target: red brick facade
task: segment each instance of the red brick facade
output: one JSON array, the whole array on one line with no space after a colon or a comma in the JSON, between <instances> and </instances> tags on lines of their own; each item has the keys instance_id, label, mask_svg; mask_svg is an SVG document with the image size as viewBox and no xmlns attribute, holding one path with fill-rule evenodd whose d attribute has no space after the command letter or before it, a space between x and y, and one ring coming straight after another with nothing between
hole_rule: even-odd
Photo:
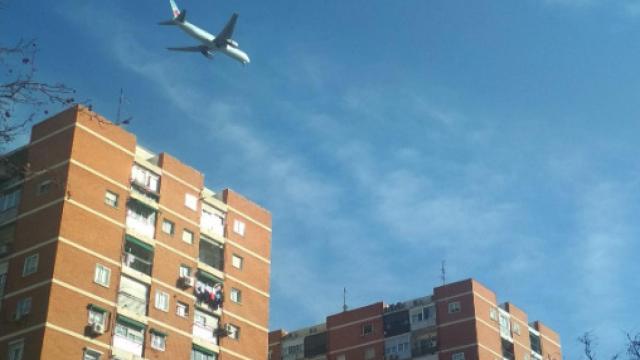
<instances>
[{"instance_id":1,"label":"red brick facade","mask_svg":"<svg viewBox=\"0 0 640 360\"><path fill-rule=\"evenodd\" d=\"M0 358L5 359L11 350L25 359L89 359L189 359L193 350L213 359L263 360L267 359L271 221L270 213L229 189L216 194L205 188L203 174L165 153L155 155L137 146L135 136L87 109L77 107L65 111L33 127L30 144L5 157L0 179L0 231L5 235L0 239ZM134 164L152 179L146 187L131 174ZM214 221L204 226L204 210L216 214L220 226ZM244 224L242 236L233 228L236 221ZM181 267L188 268L190 280L181 278ZM19 190L17 203L11 196Z\"/></svg>"},{"instance_id":2,"label":"red brick facade","mask_svg":"<svg viewBox=\"0 0 640 360\"><path fill-rule=\"evenodd\" d=\"M434 288L433 295L390 305L375 304L328 316L326 320L326 351L309 356L306 348L308 333L308 328L288 333L278 330L270 333L269 342L271 360L323 359L334 360L397 360L410 359L433 360L541 360L545 359L562 360L560 340L556 333L539 322L529 323L527 314L511 303L498 304L494 293L475 280L469 279ZM531 341L539 341L540 346L535 346Z\"/></svg>"}]
</instances>

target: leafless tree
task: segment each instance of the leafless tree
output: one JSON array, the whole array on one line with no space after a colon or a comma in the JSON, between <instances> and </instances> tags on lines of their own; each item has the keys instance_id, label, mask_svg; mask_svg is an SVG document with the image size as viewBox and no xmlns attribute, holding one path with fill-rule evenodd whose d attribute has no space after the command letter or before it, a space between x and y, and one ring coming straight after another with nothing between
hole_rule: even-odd
<instances>
[{"instance_id":1,"label":"leafless tree","mask_svg":"<svg viewBox=\"0 0 640 360\"><path fill-rule=\"evenodd\" d=\"M75 103L75 90L62 83L51 83L38 79L37 75L36 58L38 51L37 43L33 40L20 40L14 45L6 47L0 44L0 146L13 140L15 136L24 131L27 124L34 120L35 116L48 114L52 107L65 107Z\"/></svg>"},{"instance_id":2,"label":"leafless tree","mask_svg":"<svg viewBox=\"0 0 640 360\"><path fill-rule=\"evenodd\" d=\"M628 357L629 355L630 360L640 360L640 333L638 333L634 336L630 335L632 334L627 334L628 344L627 351Z\"/></svg>"},{"instance_id":3,"label":"leafless tree","mask_svg":"<svg viewBox=\"0 0 640 360\"><path fill-rule=\"evenodd\" d=\"M594 335L590 332L586 332L578 338L578 342L582 344L584 357L587 360L599 360L595 353L596 341L597 340ZM631 333L627 333L626 337L628 342L626 346L626 351L629 360L640 360L640 333L633 335ZM620 354L616 354L611 357L611 360L617 360L620 356Z\"/></svg>"}]
</instances>

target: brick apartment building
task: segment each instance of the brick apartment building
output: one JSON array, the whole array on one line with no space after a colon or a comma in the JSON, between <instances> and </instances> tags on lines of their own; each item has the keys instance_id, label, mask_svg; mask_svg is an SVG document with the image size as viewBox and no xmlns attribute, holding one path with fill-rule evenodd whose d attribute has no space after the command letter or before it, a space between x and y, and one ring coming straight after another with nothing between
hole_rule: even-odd
<instances>
[{"instance_id":1,"label":"brick apartment building","mask_svg":"<svg viewBox=\"0 0 640 360\"><path fill-rule=\"evenodd\" d=\"M390 305L380 302L329 316L324 323L287 333L281 329L269 333L269 360L289 360L306 359L321 360L402 360L406 359L435 360L562 360L559 335L538 321L530 322L526 313L509 302L499 305L495 293L476 281L470 279L434 288L432 295Z\"/></svg>"},{"instance_id":2,"label":"brick apartment building","mask_svg":"<svg viewBox=\"0 0 640 360\"><path fill-rule=\"evenodd\" d=\"M271 223L270 213L229 189L216 193L204 187L204 175L165 153L155 154L137 146L135 136L85 108L74 107L34 126L29 144L0 158L0 359L82 359L263 360L267 359Z\"/></svg>"}]
</instances>

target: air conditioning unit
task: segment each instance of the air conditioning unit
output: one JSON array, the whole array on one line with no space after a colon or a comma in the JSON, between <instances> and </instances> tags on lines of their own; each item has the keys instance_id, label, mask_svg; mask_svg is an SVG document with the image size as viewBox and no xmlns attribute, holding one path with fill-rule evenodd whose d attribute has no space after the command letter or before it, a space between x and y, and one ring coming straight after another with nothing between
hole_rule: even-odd
<instances>
[{"instance_id":1,"label":"air conditioning unit","mask_svg":"<svg viewBox=\"0 0 640 360\"><path fill-rule=\"evenodd\" d=\"M213 330L215 335L223 337L228 335L228 332L226 326L222 327L219 327Z\"/></svg>"},{"instance_id":2,"label":"air conditioning unit","mask_svg":"<svg viewBox=\"0 0 640 360\"><path fill-rule=\"evenodd\" d=\"M105 328L104 324L98 323L94 323L90 325L91 332L98 335L104 334L105 330Z\"/></svg>"},{"instance_id":3,"label":"air conditioning unit","mask_svg":"<svg viewBox=\"0 0 640 360\"><path fill-rule=\"evenodd\" d=\"M188 288L189 287L193 287L195 283L195 281L193 277L186 276L182 276L181 278L180 276L180 282L181 286Z\"/></svg>"}]
</instances>

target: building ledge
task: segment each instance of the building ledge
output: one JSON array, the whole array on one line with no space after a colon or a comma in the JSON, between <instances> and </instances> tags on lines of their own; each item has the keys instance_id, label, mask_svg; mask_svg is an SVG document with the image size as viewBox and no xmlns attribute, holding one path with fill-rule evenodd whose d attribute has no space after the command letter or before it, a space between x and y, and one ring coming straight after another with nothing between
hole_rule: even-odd
<instances>
[{"instance_id":1,"label":"building ledge","mask_svg":"<svg viewBox=\"0 0 640 360\"><path fill-rule=\"evenodd\" d=\"M126 264L122 263L121 272L124 274L147 284L151 284L152 281L150 276L129 267Z\"/></svg>"},{"instance_id":2,"label":"building ledge","mask_svg":"<svg viewBox=\"0 0 640 360\"><path fill-rule=\"evenodd\" d=\"M200 310L213 314L218 317L221 318L223 314L222 312L222 308L221 306L216 309L217 310L212 311L209 306L204 305L196 301L195 304L196 309Z\"/></svg>"},{"instance_id":3,"label":"building ledge","mask_svg":"<svg viewBox=\"0 0 640 360\"><path fill-rule=\"evenodd\" d=\"M141 315L139 315L123 307L117 305L116 309L117 313L124 316L132 319L142 323L146 325L148 325L148 320L147 316Z\"/></svg>"},{"instance_id":4,"label":"building ledge","mask_svg":"<svg viewBox=\"0 0 640 360\"><path fill-rule=\"evenodd\" d=\"M158 209L159 211L159 206L158 202L152 200L145 196L139 192L131 189L130 193L130 197L157 211Z\"/></svg>"},{"instance_id":5,"label":"building ledge","mask_svg":"<svg viewBox=\"0 0 640 360\"><path fill-rule=\"evenodd\" d=\"M200 232L203 236L204 235L221 244L223 244L226 242L225 237L210 231L209 230L202 227L200 227Z\"/></svg>"},{"instance_id":6,"label":"building ledge","mask_svg":"<svg viewBox=\"0 0 640 360\"><path fill-rule=\"evenodd\" d=\"M145 156L147 156L150 154L145 154L141 152L139 147L136 148L135 160L139 165L150 170L158 175L162 176L162 170L160 167L146 159Z\"/></svg>"},{"instance_id":7,"label":"building ledge","mask_svg":"<svg viewBox=\"0 0 640 360\"><path fill-rule=\"evenodd\" d=\"M217 345L212 344L198 337L193 336L192 339L193 343L204 348L214 352L218 354L220 353L220 347Z\"/></svg>"},{"instance_id":8,"label":"building ledge","mask_svg":"<svg viewBox=\"0 0 640 360\"><path fill-rule=\"evenodd\" d=\"M224 280L225 276L224 272L198 260L198 268L215 276L222 280Z\"/></svg>"},{"instance_id":9,"label":"building ledge","mask_svg":"<svg viewBox=\"0 0 640 360\"><path fill-rule=\"evenodd\" d=\"M114 355L117 359L130 360L147 360L146 358L142 357L136 355L121 349L114 347L113 347L111 352L112 356L112 359Z\"/></svg>"},{"instance_id":10,"label":"building ledge","mask_svg":"<svg viewBox=\"0 0 640 360\"><path fill-rule=\"evenodd\" d=\"M126 227L126 234L136 238L137 239L146 243L155 248L155 246L156 240L145 235L139 233L130 227Z\"/></svg>"},{"instance_id":11,"label":"building ledge","mask_svg":"<svg viewBox=\"0 0 640 360\"><path fill-rule=\"evenodd\" d=\"M216 197L214 192L206 188L202 191L202 192L201 196L204 203L226 213L228 210L228 205Z\"/></svg>"}]
</instances>

